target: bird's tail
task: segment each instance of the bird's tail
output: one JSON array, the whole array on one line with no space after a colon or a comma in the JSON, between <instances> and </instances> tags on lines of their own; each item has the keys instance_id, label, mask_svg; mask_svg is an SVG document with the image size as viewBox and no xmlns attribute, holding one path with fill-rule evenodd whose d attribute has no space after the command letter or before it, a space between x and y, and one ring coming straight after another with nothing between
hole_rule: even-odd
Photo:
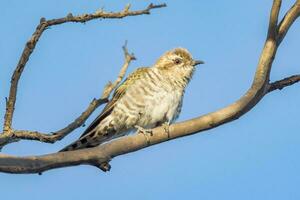
<instances>
[{"instance_id":1,"label":"bird's tail","mask_svg":"<svg viewBox=\"0 0 300 200\"><path fill-rule=\"evenodd\" d=\"M70 144L59 151L60 152L69 151L76 150L84 148L92 147L88 142L87 143L88 139L86 136L90 135L88 133L87 135L82 137L83 138L80 138L76 141Z\"/></svg>"},{"instance_id":2,"label":"bird's tail","mask_svg":"<svg viewBox=\"0 0 300 200\"><path fill-rule=\"evenodd\" d=\"M114 136L117 131L116 132L116 127L114 121L109 117L105 119L99 124L92 129L87 132L84 132L82 136L76 141L67 146L61 150L59 151L61 152L66 151L79 150L77 149L89 148L97 146L109 140Z\"/></svg>"},{"instance_id":3,"label":"bird's tail","mask_svg":"<svg viewBox=\"0 0 300 200\"><path fill-rule=\"evenodd\" d=\"M97 146L104 142L108 141L111 138L107 135L111 135L110 134L106 134L107 136L103 136L105 135L99 136L99 133L96 133L96 131L94 130L92 131L78 139L78 140L65 147L58 152L71 151L85 148L89 148ZM97 134L97 136L95 135Z\"/></svg>"}]
</instances>

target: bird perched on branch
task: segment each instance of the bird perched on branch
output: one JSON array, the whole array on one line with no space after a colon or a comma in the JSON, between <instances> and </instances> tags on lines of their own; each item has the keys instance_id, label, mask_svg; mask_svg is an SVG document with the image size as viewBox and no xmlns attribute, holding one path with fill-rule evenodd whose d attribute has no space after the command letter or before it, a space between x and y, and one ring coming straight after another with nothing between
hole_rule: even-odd
<instances>
[{"instance_id":1,"label":"bird perched on branch","mask_svg":"<svg viewBox=\"0 0 300 200\"><path fill-rule=\"evenodd\" d=\"M152 67L145 67L139 68L128 76L126 80L117 88L111 100L106 106L100 115L95 119L78 140L61 150L62 151L67 151L93 147L112 139L126 134L131 130L136 128L142 133L147 134L148 130L157 126L163 125L167 126L177 118L181 110L184 92L187 85L192 77L196 65L205 63L201 61L194 60L188 50L181 48L176 48L167 52L160 57Z\"/></svg>"}]
</instances>

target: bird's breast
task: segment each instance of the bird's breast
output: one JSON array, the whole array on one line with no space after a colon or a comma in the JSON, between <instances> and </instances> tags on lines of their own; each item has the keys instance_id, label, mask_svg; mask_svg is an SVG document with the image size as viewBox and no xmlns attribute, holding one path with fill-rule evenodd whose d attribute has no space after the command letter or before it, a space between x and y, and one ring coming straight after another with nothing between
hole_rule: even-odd
<instances>
[{"instance_id":1,"label":"bird's breast","mask_svg":"<svg viewBox=\"0 0 300 200\"><path fill-rule=\"evenodd\" d=\"M143 94L144 108L140 112L140 116L137 122L139 126L151 128L156 126L157 123L170 122L178 115L178 106L181 105L182 96L182 92L175 90L171 87L156 85L151 85L153 91L148 94Z\"/></svg>"},{"instance_id":2,"label":"bird's breast","mask_svg":"<svg viewBox=\"0 0 300 200\"><path fill-rule=\"evenodd\" d=\"M158 92L154 97L153 101L148 103L145 110L146 112L146 116L150 117L149 123L150 125L154 125L159 122L166 122L169 121L170 123L177 114L177 109L180 104L181 99L181 95L180 93L176 91L172 91L168 92L162 91L163 92Z\"/></svg>"},{"instance_id":3,"label":"bird's breast","mask_svg":"<svg viewBox=\"0 0 300 200\"><path fill-rule=\"evenodd\" d=\"M179 88L177 90L172 83L167 81L163 76L155 71L150 71L144 75L144 77L136 81L134 85L131 85L127 92L120 100L114 110L120 119L120 125L124 119L126 123L126 127L131 127L135 125L147 128L151 128L156 126L156 124L166 122L171 122L178 116L179 108L181 104L183 94L183 90Z\"/></svg>"}]
</instances>

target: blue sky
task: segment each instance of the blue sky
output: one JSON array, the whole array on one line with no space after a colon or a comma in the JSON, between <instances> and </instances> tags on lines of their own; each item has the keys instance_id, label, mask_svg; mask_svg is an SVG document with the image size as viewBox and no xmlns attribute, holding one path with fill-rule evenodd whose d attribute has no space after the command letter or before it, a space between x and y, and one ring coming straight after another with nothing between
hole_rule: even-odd
<instances>
[{"instance_id":1,"label":"blue sky","mask_svg":"<svg viewBox=\"0 0 300 200\"><path fill-rule=\"evenodd\" d=\"M149 66L164 52L172 48L180 46L189 49L195 58L204 60L206 64L199 67L186 92L183 108L179 121L198 116L221 108L238 99L250 86L266 35L271 0L263 1L259 0L245 1L232 0L228 1L186 1L172 0L156 1L152 3L168 3L168 8L153 10L152 15L132 17L120 20L97 20L82 24L66 24L54 27L44 33L29 61L21 79L14 119L14 128L50 132L60 129L69 123L82 112L92 98L99 96L105 83L110 80L114 80L123 62L123 54L121 47L127 39L129 50L134 52L138 59L130 67L129 72L140 66ZM108 173L103 173L97 169L89 166L72 167L49 171L40 176L36 175L18 175L0 174L0 185L1 197L5 199L89 199L93 198L102 199L224 199L299 199L300 165L299 105L300 99L299 84L280 91L275 91L268 95L253 109L238 120L209 131L158 145L130 154L115 158L112 162L112 170ZM132 9L142 9L150 2L134 0L105 1L63 0L26 1L4 0L0 2L1 11L0 52L0 103L1 117L4 113L4 97L8 94L10 77L26 42L33 32L41 17L49 19L65 16L70 12L77 14L93 12L102 7L109 11L121 10L128 3L132 3ZM279 49L272 69L271 80L275 80L299 73L300 22L296 21ZM2 152L18 155L29 155L55 152L78 137L84 128L80 128L63 140L53 145L27 141L12 144L4 148ZM293 0L283 1L281 16L292 4ZM89 118L88 123L102 110L100 109Z\"/></svg>"}]
</instances>

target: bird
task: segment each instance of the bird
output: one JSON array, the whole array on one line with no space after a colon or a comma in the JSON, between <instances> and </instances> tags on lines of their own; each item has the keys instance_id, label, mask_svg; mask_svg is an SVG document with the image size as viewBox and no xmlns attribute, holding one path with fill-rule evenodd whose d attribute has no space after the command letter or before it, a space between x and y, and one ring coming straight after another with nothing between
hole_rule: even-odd
<instances>
[{"instance_id":1,"label":"bird","mask_svg":"<svg viewBox=\"0 0 300 200\"><path fill-rule=\"evenodd\" d=\"M69 151L94 147L118 137L123 136L136 129L140 132L146 134L155 127L163 125L167 127L177 119L181 111L183 99L186 87L190 81L193 75L197 65L205 63L199 60L194 60L191 54L187 49L179 47L165 52L151 67L142 67L129 74L125 81L116 89L111 99L97 118L91 123L78 140L62 149L61 151Z\"/></svg>"}]
</instances>

